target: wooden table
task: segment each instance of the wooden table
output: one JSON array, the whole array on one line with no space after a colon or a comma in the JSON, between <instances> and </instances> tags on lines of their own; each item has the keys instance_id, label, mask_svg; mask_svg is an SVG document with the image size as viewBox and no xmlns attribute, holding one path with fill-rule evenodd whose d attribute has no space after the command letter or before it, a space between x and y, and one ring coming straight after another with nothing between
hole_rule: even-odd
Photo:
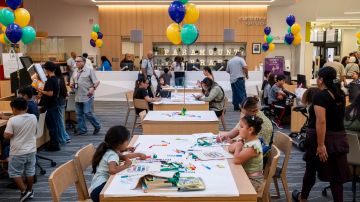
<instances>
[{"instance_id":1,"label":"wooden table","mask_svg":"<svg viewBox=\"0 0 360 202\"><path fill-rule=\"evenodd\" d=\"M181 111L184 106L184 97L185 99L185 106L187 110L192 111L209 111L209 102L199 101L194 98L193 94L189 93L184 94L182 93L172 93L170 98L164 98L159 102L154 102L153 105L153 110L156 111Z\"/></svg>"},{"instance_id":2,"label":"wooden table","mask_svg":"<svg viewBox=\"0 0 360 202\"><path fill-rule=\"evenodd\" d=\"M0 127L6 126L6 125L8 121L9 120L4 120L0 119Z\"/></svg>"},{"instance_id":3,"label":"wooden table","mask_svg":"<svg viewBox=\"0 0 360 202\"><path fill-rule=\"evenodd\" d=\"M207 132L211 132L215 134L219 134L219 121L214 111L187 111L185 116L179 115L180 111L149 111L142 123L143 134L147 135L154 134L162 134L166 135L173 134L190 134Z\"/></svg>"},{"instance_id":4,"label":"wooden table","mask_svg":"<svg viewBox=\"0 0 360 202\"><path fill-rule=\"evenodd\" d=\"M192 198L186 197L175 197L153 196L147 196L125 197L106 197L104 194L109 187L111 183L115 176L113 175L111 176L102 190L100 194L100 201L103 202L117 201L128 202L152 201L171 202L175 201L179 202L197 201L215 201L219 202L232 201L242 201L253 202L257 201L257 193L253 187L246 173L241 165L236 165L231 161L233 160L229 158L228 163L230 167L232 175L239 193L239 196L233 197L190 197ZM135 135L131 140L130 145L134 145L134 144L139 136ZM218 186L224 186L223 184Z\"/></svg>"},{"instance_id":5,"label":"wooden table","mask_svg":"<svg viewBox=\"0 0 360 202\"><path fill-rule=\"evenodd\" d=\"M193 87L186 87L185 89L185 93L202 93L202 89L201 88ZM184 88L178 87L180 88L171 87L169 88L163 88L163 90L169 91L177 93L184 93Z\"/></svg>"}]
</instances>

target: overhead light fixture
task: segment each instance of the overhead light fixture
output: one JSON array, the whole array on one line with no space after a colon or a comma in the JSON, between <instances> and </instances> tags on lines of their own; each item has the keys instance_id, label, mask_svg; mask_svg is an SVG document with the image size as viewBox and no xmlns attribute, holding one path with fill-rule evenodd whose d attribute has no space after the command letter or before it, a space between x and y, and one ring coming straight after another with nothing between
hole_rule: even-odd
<instances>
[{"instance_id":1,"label":"overhead light fixture","mask_svg":"<svg viewBox=\"0 0 360 202\"><path fill-rule=\"evenodd\" d=\"M323 21L323 22L326 21L324 22L329 21L360 21L360 18L354 19L356 18L345 19L344 17L343 19L341 18L327 19L323 18L319 18L315 20L320 22Z\"/></svg>"},{"instance_id":2,"label":"overhead light fixture","mask_svg":"<svg viewBox=\"0 0 360 202\"><path fill-rule=\"evenodd\" d=\"M275 1L276 0L243 0L245 1L239 0L232 0L231 3L271 3ZM97 3L134 3L134 1L128 0L92 0L92 2ZM135 2L138 4L145 3L170 3L174 1L170 0L139 0ZM230 1L224 0L193 0L190 2L195 3L227 3Z\"/></svg>"},{"instance_id":3,"label":"overhead light fixture","mask_svg":"<svg viewBox=\"0 0 360 202\"><path fill-rule=\"evenodd\" d=\"M345 15L356 15L360 14L360 12L356 11L354 12L344 12Z\"/></svg>"}]
</instances>

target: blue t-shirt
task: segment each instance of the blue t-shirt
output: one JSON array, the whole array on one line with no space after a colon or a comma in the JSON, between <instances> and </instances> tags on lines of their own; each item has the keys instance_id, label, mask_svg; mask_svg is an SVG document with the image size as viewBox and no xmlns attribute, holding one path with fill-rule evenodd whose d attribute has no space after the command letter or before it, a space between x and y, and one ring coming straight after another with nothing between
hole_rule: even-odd
<instances>
[{"instance_id":1,"label":"blue t-shirt","mask_svg":"<svg viewBox=\"0 0 360 202\"><path fill-rule=\"evenodd\" d=\"M108 61L104 61L100 70L103 71L112 71L112 69L111 65Z\"/></svg>"},{"instance_id":2,"label":"blue t-shirt","mask_svg":"<svg viewBox=\"0 0 360 202\"><path fill-rule=\"evenodd\" d=\"M35 115L38 120L39 118L39 113L38 106L33 100L29 100L27 103L27 108L28 106L27 113Z\"/></svg>"}]
</instances>

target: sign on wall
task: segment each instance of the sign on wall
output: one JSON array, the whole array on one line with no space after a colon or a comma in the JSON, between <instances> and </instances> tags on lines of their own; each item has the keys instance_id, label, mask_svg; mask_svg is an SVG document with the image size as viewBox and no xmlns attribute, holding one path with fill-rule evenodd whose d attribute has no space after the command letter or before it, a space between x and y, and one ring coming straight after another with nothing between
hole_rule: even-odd
<instances>
[{"instance_id":1,"label":"sign on wall","mask_svg":"<svg viewBox=\"0 0 360 202\"><path fill-rule=\"evenodd\" d=\"M282 57L278 56L280 57L270 58L265 58L264 67L265 65L265 71L267 71L271 72L276 75L283 75L284 73L285 60L284 57Z\"/></svg>"},{"instance_id":2,"label":"sign on wall","mask_svg":"<svg viewBox=\"0 0 360 202\"><path fill-rule=\"evenodd\" d=\"M4 77L6 78L10 78L10 75L11 73L23 68L22 64L19 58L23 56L23 53L16 53L18 54L10 53L12 54L7 53L3 53L2 55L2 59L4 68Z\"/></svg>"}]
</instances>

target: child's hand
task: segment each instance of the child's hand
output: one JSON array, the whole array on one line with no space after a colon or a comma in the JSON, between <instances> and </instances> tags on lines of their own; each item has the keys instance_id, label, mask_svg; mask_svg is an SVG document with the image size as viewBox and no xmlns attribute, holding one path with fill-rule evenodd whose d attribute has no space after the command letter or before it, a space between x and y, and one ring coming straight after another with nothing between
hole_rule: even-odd
<instances>
[{"instance_id":1,"label":"child's hand","mask_svg":"<svg viewBox=\"0 0 360 202\"><path fill-rule=\"evenodd\" d=\"M230 142L231 144L232 141L228 136L224 135L225 136L220 135L216 137L216 141L219 142Z\"/></svg>"},{"instance_id":2,"label":"child's hand","mask_svg":"<svg viewBox=\"0 0 360 202\"><path fill-rule=\"evenodd\" d=\"M147 158L145 154L141 153L138 153L138 158L141 160L146 160L146 158Z\"/></svg>"},{"instance_id":3,"label":"child's hand","mask_svg":"<svg viewBox=\"0 0 360 202\"><path fill-rule=\"evenodd\" d=\"M125 150L127 151L132 152L134 152L136 148L134 147L129 147Z\"/></svg>"},{"instance_id":4,"label":"child's hand","mask_svg":"<svg viewBox=\"0 0 360 202\"><path fill-rule=\"evenodd\" d=\"M124 166L128 168L129 167L132 165L132 161L128 158L126 158L124 164Z\"/></svg>"}]
</instances>

